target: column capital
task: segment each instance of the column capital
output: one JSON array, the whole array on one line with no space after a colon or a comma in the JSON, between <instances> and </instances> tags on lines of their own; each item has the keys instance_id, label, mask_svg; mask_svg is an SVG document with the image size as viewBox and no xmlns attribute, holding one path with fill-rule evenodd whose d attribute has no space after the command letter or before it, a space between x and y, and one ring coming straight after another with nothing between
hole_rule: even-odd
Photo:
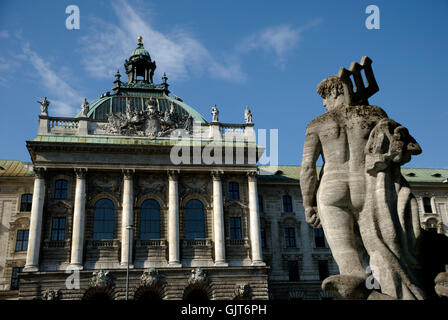
<instances>
[{"instance_id":1,"label":"column capital","mask_svg":"<svg viewBox=\"0 0 448 320\"><path fill-rule=\"evenodd\" d=\"M178 179L178 175L179 177L180 170L167 170L167 175L168 173L169 180L173 181L177 181Z\"/></svg>"},{"instance_id":2,"label":"column capital","mask_svg":"<svg viewBox=\"0 0 448 320\"><path fill-rule=\"evenodd\" d=\"M224 174L225 173L221 170L214 170L210 172L211 175L214 181L221 181L222 177Z\"/></svg>"},{"instance_id":3,"label":"column capital","mask_svg":"<svg viewBox=\"0 0 448 320\"><path fill-rule=\"evenodd\" d=\"M247 174L249 181L256 181L258 173L256 170L252 170L254 171L248 171Z\"/></svg>"},{"instance_id":4,"label":"column capital","mask_svg":"<svg viewBox=\"0 0 448 320\"><path fill-rule=\"evenodd\" d=\"M45 175L46 169L46 167L34 167L33 170L35 174L35 177L39 179L43 179Z\"/></svg>"},{"instance_id":5,"label":"column capital","mask_svg":"<svg viewBox=\"0 0 448 320\"><path fill-rule=\"evenodd\" d=\"M74 168L74 172L75 172L77 178L81 179L85 179L86 174L88 170L87 168Z\"/></svg>"},{"instance_id":6,"label":"column capital","mask_svg":"<svg viewBox=\"0 0 448 320\"><path fill-rule=\"evenodd\" d=\"M125 180L132 180L133 178L134 172L135 174L135 169L122 169L122 170L124 177Z\"/></svg>"}]
</instances>

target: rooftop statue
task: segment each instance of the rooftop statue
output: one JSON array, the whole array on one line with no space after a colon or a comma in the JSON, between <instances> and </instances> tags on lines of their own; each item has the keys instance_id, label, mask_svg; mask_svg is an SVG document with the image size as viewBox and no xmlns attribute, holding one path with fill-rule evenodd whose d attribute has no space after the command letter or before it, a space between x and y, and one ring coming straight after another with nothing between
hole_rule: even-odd
<instances>
[{"instance_id":1,"label":"rooftop statue","mask_svg":"<svg viewBox=\"0 0 448 320\"><path fill-rule=\"evenodd\" d=\"M48 106L50 105L50 101L46 99L48 98L46 97L44 97L42 101L36 101L40 104L41 112L40 116L48 116Z\"/></svg>"},{"instance_id":2,"label":"rooftop statue","mask_svg":"<svg viewBox=\"0 0 448 320\"><path fill-rule=\"evenodd\" d=\"M81 112L82 117L87 117L89 110L89 104L86 98L85 98L81 106L82 111Z\"/></svg>"},{"instance_id":3,"label":"rooftop statue","mask_svg":"<svg viewBox=\"0 0 448 320\"><path fill-rule=\"evenodd\" d=\"M246 124L250 124L253 123L252 117L252 113L249 108L250 107L246 106L245 113L245 122Z\"/></svg>"},{"instance_id":4,"label":"rooftop statue","mask_svg":"<svg viewBox=\"0 0 448 320\"><path fill-rule=\"evenodd\" d=\"M212 122L219 122L218 119L219 115L219 111L215 104L212 108Z\"/></svg>"},{"instance_id":5,"label":"rooftop statue","mask_svg":"<svg viewBox=\"0 0 448 320\"><path fill-rule=\"evenodd\" d=\"M419 275L419 247L421 236L417 203L405 178L401 175L400 166L410 161L412 155L421 154L421 148L405 127L387 117L386 112L379 107L369 105L368 98L379 90L371 66L371 59L363 57L360 64L353 62L349 70L341 68L339 74L326 78L318 85L317 90L327 111L310 122L306 130L306 139L304 144L300 180L306 219L309 224L316 228L322 227L334 258L341 274L330 276L322 282L322 289L343 299L425 299L426 295L422 288ZM367 270L373 270L374 279L379 283L379 291L370 291ZM315 164L321 155L324 163L318 180ZM361 72L364 68L368 86L364 85ZM355 93L350 76L354 78L356 89Z\"/></svg>"}]
</instances>

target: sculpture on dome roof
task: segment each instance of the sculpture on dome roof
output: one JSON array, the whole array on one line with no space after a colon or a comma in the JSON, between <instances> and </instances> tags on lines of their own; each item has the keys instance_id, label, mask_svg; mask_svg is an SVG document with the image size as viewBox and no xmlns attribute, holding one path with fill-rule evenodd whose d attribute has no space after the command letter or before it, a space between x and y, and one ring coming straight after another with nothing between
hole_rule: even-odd
<instances>
[{"instance_id":1,"label":"sculpture on dome roof","mask_svg":"<svg viewBox=\"0 0 448 320\"><path fill-rule=\"evenodd\" d=\"M125 113L110 113L108 116L108 123L104 125L105 133L130 136L135 135L149 137L153 138L167 136L175 129L185 129L188 133L192 133L192 124L193 118L189 115L182 115L177 112L172 102L172 104L169 111L161 112L157 110L156 103L157 103L154 99L146 100L146 109L144 110L138 111L133 108L130 99L127 103Z\"/></svg>"}]
</instances>

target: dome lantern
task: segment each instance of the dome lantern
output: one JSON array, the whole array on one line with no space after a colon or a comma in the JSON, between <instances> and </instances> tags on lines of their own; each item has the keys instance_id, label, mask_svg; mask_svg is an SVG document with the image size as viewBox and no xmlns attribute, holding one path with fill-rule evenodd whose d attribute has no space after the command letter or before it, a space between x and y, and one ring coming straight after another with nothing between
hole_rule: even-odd
<instances>
[{"instance_id":1,"label":"dome lantern","mask_svg":"<svg viewBox=\"0 0 448 320\"><path fill-rule=\"evenodd\" d=\"M137 47L133 50L130 56L129 60L125 60L124 66L128 77L128 83L144 82L145 83L153 83L153 77L156 66L155 61L152 61L149 53L144 47L142 41L142 37L139 35Z\"/></svg>"}]
</instances>

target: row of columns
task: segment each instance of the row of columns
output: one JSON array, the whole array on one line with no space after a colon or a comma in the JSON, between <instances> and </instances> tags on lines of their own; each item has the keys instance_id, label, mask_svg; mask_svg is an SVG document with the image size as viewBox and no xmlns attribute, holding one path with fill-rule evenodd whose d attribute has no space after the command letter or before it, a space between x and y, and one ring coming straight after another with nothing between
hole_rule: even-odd
<instances>
[{"instance_id":1,"label":"row of columns","mask_svg":"<svg viewBox=\"0 0 448 320\"><path fill-rule=\"evenodd\" d=\"M31 214L27 257L24 271L39 271L39 255L41 238L45 189L44 168L36 168ZM86 168L75 168L76 182L71 253L71 266L82 269L83 261L86 197ZM178 170L168 170L169 189L168 218L168 264L172 267L181 267L179 244L179 221ZM121 239L121 267L128 267L128 257L132 257L133 230L133 205L134 201L133 190L133 170L126 169L122 171L124 176L123 189L123 202L121 228L122 232ZM213 220L214 236L215 266L229 266L226 261L225 248L224 219L222 189L222 171L213 171L211 175L213 180ZM258 205L258 197L256 171L248 172L249 206L249 231L251 246L252 264L258 266L265 265L262 259L261 248L260 221Z\"/></svg>"}]
</instances>

